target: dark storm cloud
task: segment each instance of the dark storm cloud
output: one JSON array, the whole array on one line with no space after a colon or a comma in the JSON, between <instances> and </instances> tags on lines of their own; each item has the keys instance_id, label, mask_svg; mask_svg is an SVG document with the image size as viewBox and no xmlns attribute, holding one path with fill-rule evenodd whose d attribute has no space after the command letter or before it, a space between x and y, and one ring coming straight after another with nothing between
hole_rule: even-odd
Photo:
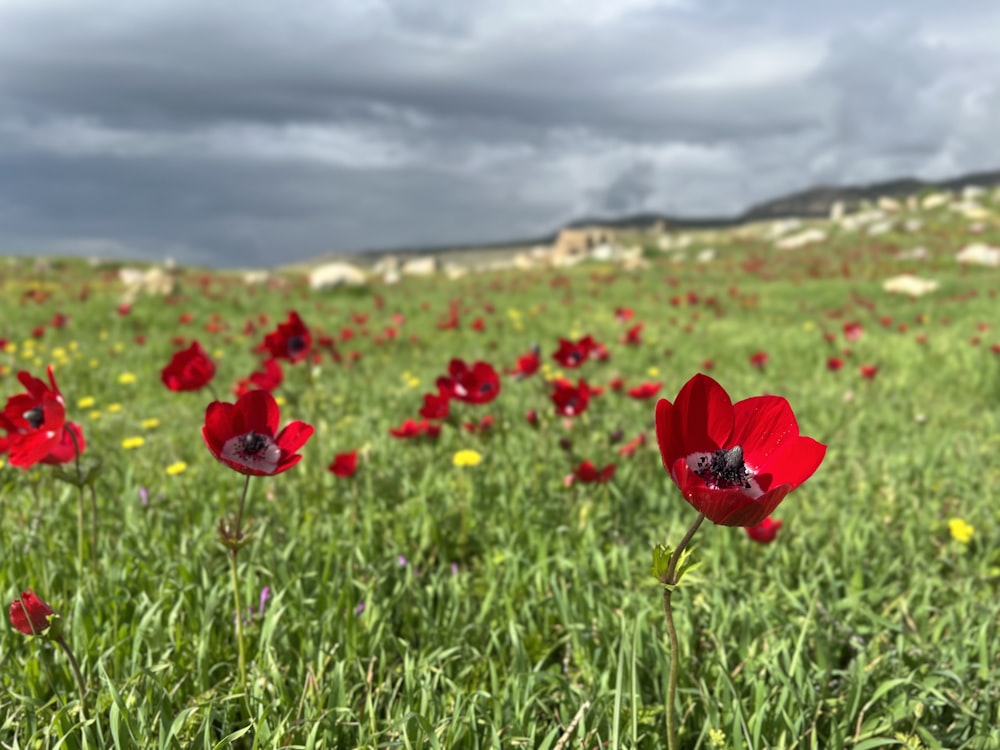
<instances>
[{"instance_id":1,"label":"dark storm cloud","mask_svg":"<svg viewBox=\"0 0 1000 750\"><path fill-rule=\"evenodd\" d=\"M967 2L869 4L852 0L827 8L792 2L695 2L528 0L501 4L468 0L335 1L282 4L251 0L241 4L154 0L140 4L108 0L99 15L83 0L47 5L25 0L0 0L0 241L6 247L86 253L98 248L222 264L271 264L331 250L490 240L545 233L584 213L653 210L699 214L735 212L754 201L819 182L869 181L913 173L931 178L1000 164L1000 145L993 134L1000 115L1000 12Z\"/></svg>"}]
</instances>

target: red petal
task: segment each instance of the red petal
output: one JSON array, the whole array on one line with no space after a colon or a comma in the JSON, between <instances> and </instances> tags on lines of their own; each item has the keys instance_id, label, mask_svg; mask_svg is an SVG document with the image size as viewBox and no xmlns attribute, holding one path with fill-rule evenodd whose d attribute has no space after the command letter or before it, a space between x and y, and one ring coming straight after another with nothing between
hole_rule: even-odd
<instances>
[{"instance_id":1,"label":"red petal","mask_svg":"<svg viewBox=\"0 0 1000 750\"><path fill-rule=\"evenodd\" d=\"M313 426L307 423L300 421L293 421L286 426L278 435L275 441L278 446L283 452L294 453L298 451L308 440L314 432Z\"/></svg>"},{"instance_id":2,"label":"red petal","mask_svg":"<svg viewBox=\"0 0 1000 750\"><path fill-rule=\"evenodd\" d=\"M782 485L773 488L757 499L752 499L737 489L716 489L708 487L700 477L689 469L683 458L675 462L672 474L685 499L697 510L717 525L734 526L755 526L772 513L788 493L793 489L791 485Z\"/></svg>"},{"instance_id":3,"label":"red petal","mask_svg":"<svg viewBox=\"0 0 1000 750\"><path fill-rule=\"evenodd\" d=\"M699 373L690 379L682 388L673 404L672 417L672 426L675 433L673 439L673 450L680 450L683 456L702 451L712 452L726 445L734 426L734 417L731 399L721 385L706 375Z\"/></svg>"},{"instance_id":4,"label":"red petal","mask_svg":"<svg viewBox=\"0 0 1000 750\"><path fill-rule=\"evenodd\" d=\"M253 390L239 398L235 406L234 428L238 431L233 434L245 434L251 431L273 437L277 432L280 420L280 409L271 393L265 390Z\"/></svg>"},{"instance_id":5,"label":"red petal","mask_svg":"<svg viewBox=\"0 0 1000 750\"><path fill-rule=\"evenodd\" d=\"M774 477L773 483L790 485L793 489L797 487L809 478L816 470L824 459L827 447L812 438L806 437L800 437L795 440L785 442L776 451L771 454L767 463L758 468L758 473L769 473Z\"/></svg>"},{"instance_id":6,"label":"red petal","mask_svg":"<svg viewBox=\"0 0 1000 750\"><path fill-rule=\"evenodd\" d=\"M672 403L664 398L657 402L655 413L655 420L657 439L662 461L665 469L669 472L675 460L682 457L678 447L672 439L673 434L672 423Z\"/></svg>"},{"instance_id":7,"label":"red petal","mask_svg":"<svg viewBox=\"0 0 1000 750\"><path fill-rule=\"evenodd\" d=\"M203 437L210 450L217 456L222 450L223 446L228 439L239 433L235 432L233 428L233 420L236 407L231 403L215 401L209 404L207 408L203 430Z\"/></svg>"},{"instance_id":8,"label":"red petal","mask_svg":"<svg viewBox=\"0 0 1000 750\"><path fill-rule=\"evenodd\" d=\"M795 442L799 436L799 430L793 411L785 398L774 396L760 396L743 400L734 405L735 424L728 447L738 445L742 447L746 463L761 473L768 464L771 454L781 449L783 445Z\"/></svg>"}]
</instances>

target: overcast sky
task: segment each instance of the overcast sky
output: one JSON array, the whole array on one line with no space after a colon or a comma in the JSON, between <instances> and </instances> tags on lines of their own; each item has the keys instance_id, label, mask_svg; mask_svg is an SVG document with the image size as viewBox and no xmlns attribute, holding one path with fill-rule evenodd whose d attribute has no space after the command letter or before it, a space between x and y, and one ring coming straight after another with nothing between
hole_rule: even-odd
<instances>
[{"instance_id":1,"label":"overcast sky","mask_svg":"<svg viewBox=\"0 0 1000 750\"><path fill-rule=\"evenodd\" d=\"M691 215L735 213L756 202L819 183L863 183L907 175L937 178L1000 166L1000 3L928 0L805 2L798 0L25 0L0 0L0 254L71 254L179 260L221 266L268 266L333 251L503 240L544 234L581 215L613 215L646 210Z\"/></svg>"}]
</instances>

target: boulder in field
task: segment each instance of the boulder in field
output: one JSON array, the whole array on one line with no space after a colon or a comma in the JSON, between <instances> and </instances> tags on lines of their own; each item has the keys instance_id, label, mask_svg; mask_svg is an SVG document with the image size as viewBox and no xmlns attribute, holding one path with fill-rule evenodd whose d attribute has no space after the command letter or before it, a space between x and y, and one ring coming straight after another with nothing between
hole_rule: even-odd
<instances>
[{"instance_id":1,"label":"boulder in field","mask_svg":"<svg viewBox=\"0 0 1000 750\"><path fill-rule=\"evenodd\" d=\"M314 290L330 289L342 286L357 286L365 284L367 280L365 273L360 269L348 263L342 262L333 262L316 267L309 273L309 287Z\"/></svg>"}]
</instances>

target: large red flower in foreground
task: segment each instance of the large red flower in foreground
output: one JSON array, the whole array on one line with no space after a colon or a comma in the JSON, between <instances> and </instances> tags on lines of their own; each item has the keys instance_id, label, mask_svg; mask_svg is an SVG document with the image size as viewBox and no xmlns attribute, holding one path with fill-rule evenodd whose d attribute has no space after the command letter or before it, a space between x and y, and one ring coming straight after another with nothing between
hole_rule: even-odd
<instances>
[{"instance_id":1,"label":"large red flower in foreground","mask_svg":"<svg viewBox=\"0 0 1000 750\"><path fill-rule=\"evenodd\" d=\"M658 402L655 415L658 443L664 466L688 502L711 521L719 525L752 527L762 523L788 494L812 475L825 457L826 446L800 434L794 414L784 397L760 396L733 403L721 385L707 375L697 374L683 386L673 404L665 399Z\"/></svg>"},{"instance_id":2,"label":"large red flower in foreground","mask_svg":"<svg viewBox=\"0 0 1000 750\"><path fill-rule=\"evenodd\" d=\"M242 395L235 404L216 401L208 405L202 433L207 446L216 459L241 473L249 475L274 475L288 470L302 459L297 452L313 434L313 427L301 421L293 421L278 433L280 410L274 398L268 391L256 390Z\"/></svg>"},{"instance_id":3,"label":"large red flower in foreground","mask_svg":"<svg viewBox=\"0 0 1000 750\"><path fill-rule=\"evenodd\" d=\"M37 463L58 464L73 461L77 453L82 454L86 446L80 425L65 422L65 401L56 383L51 365L47 369L48 383L23 371L19 372L18 379L28 392L8 398L0 417L0 428L7 433L5 443L10 455L10 464L26 470Z\"/></svg>"},{"instance_id":4,"label":"large red flower in foreground","mask_svg":"<svg viewBox=\"0 0 1000 750\"><path fill-rule=\"evenodd\" d=\"M161 372L161 380L167 388L173 391L191 391L198 390L206 386L214 377L216 369L214 362L210 359L198 341L194 341L187 349L180 350L174 354L170 362Z\"/></svg>"}]
</instances>

